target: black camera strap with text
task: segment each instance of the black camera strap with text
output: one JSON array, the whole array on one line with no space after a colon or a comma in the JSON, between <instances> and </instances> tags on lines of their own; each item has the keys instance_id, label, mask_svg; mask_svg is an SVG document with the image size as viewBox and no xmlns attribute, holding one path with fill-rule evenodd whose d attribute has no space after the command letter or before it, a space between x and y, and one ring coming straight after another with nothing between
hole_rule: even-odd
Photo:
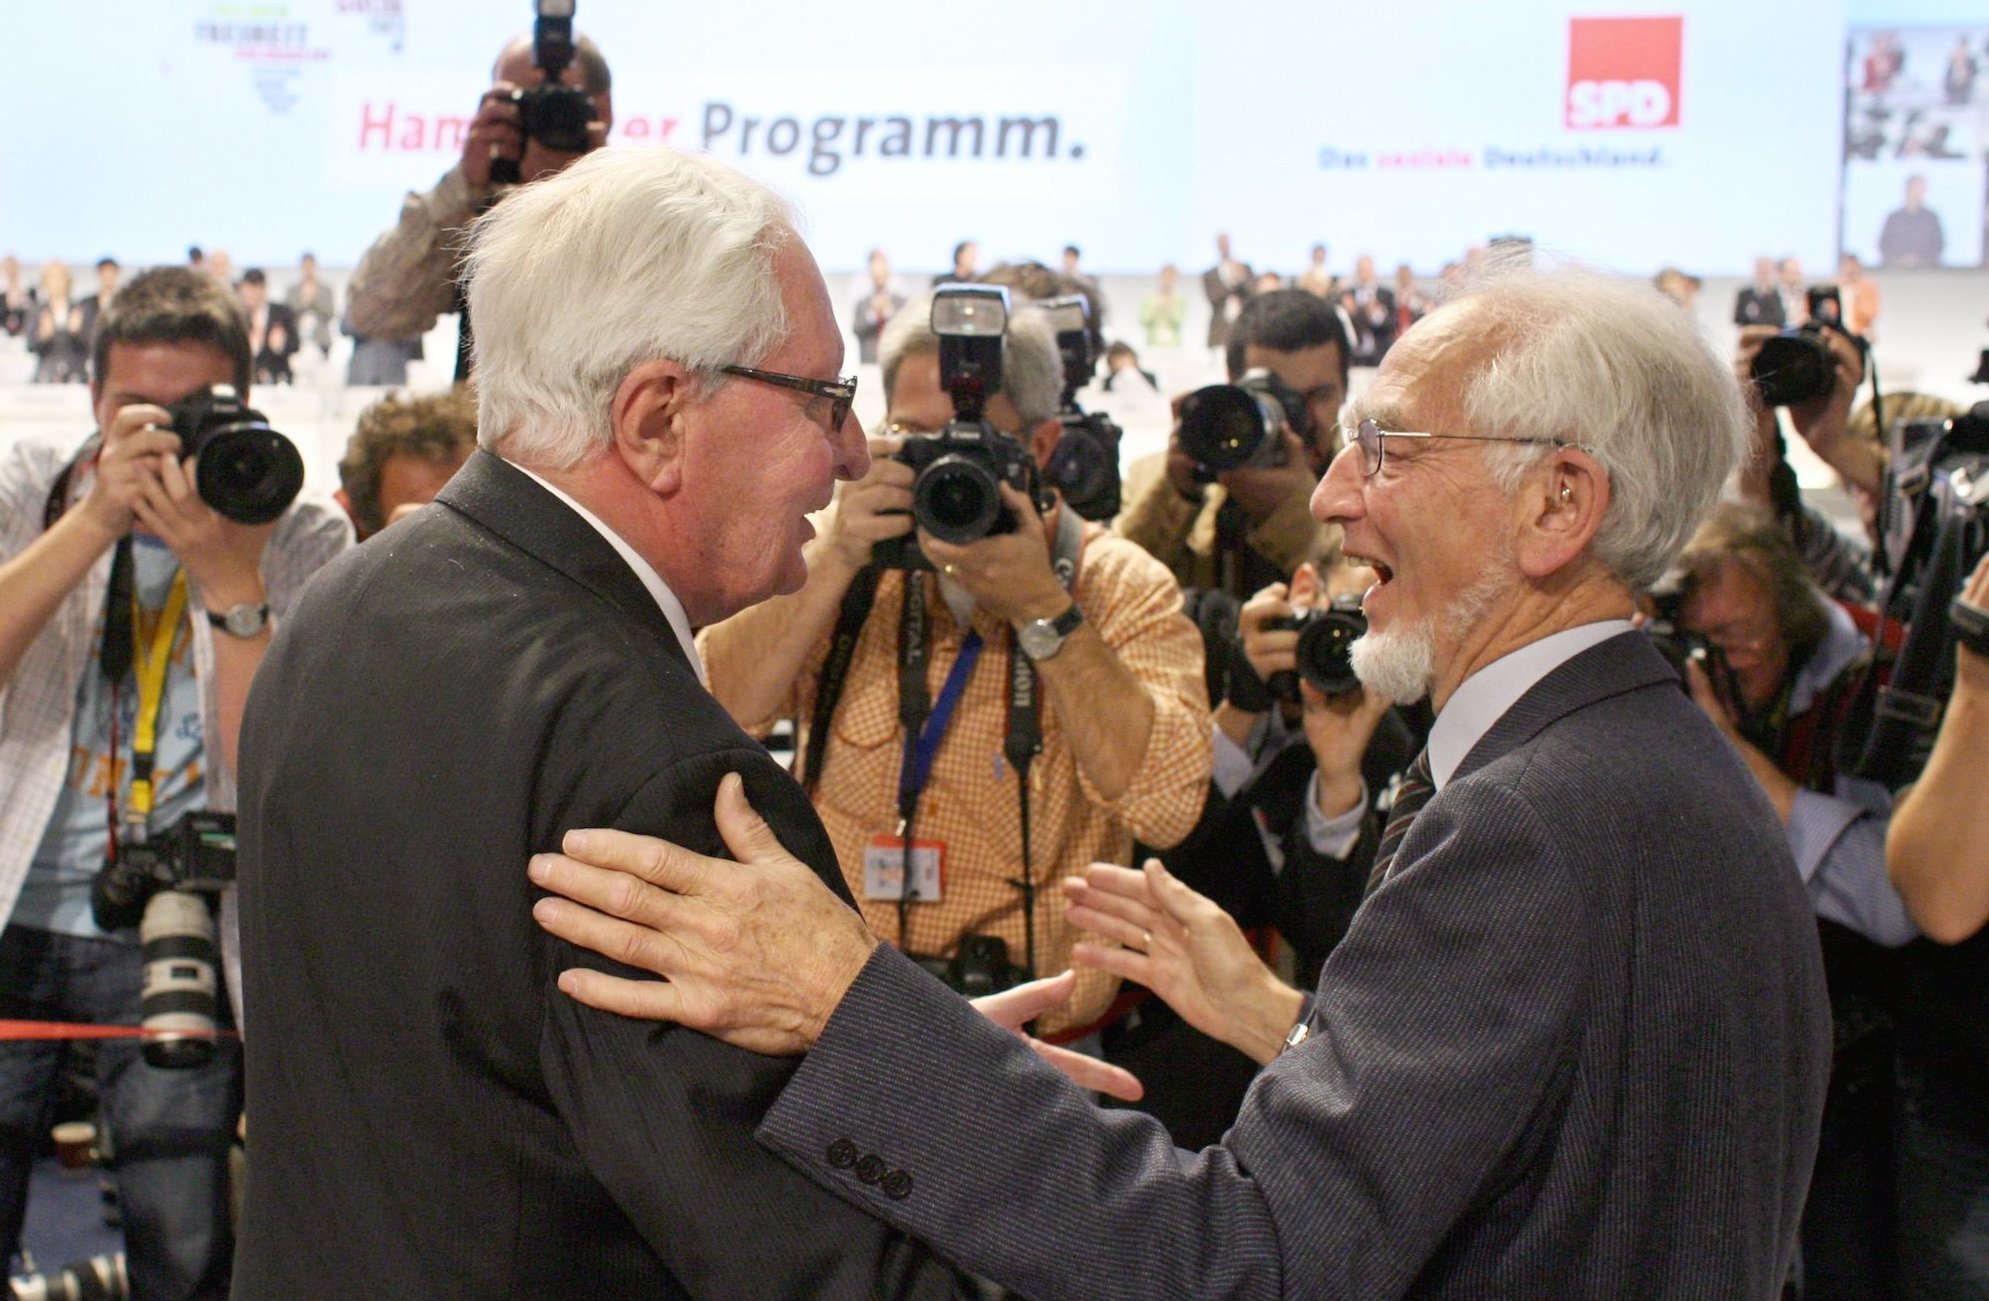
<instances>
[{"instance_id":1,"label":"black camera strap with text","mask_svg":"<svg viewBox=\"0 0 1989 1301\"><path fill-rule=\"evenodd\" d=\"M914 900L912 853L918 802L944 730L951 722L948 692L962 692L982 647L978 633L971 632L940 695L947 714L938 719L928 692L927 606L921 574L907 571L899 637L899 721L907 739L898 804L902 871L899 902L899 946L905 947L909 906ZM1022 895L1025 932L1025 968L1035 975L1035 884L1031 851L1029 772L1032 760L1041 752L1040 685L1033 663L1019 651L1011 634L1009 641L1010 677L1004 756L1017 775L1022 861L1022 876L1011 882ZM796 746L804 787L812 796L826 763L833 718L846 686L855 648L873 605L880 572L874 563L861 570L842 600L811 715L808 736ZM1066 506L1060 508L1052 544L1052 568L1066 592L1074 590L1083 541L1084 521ZM932 732L924 765L918 765L921 734Z\"/></svg>"}]
</instances>

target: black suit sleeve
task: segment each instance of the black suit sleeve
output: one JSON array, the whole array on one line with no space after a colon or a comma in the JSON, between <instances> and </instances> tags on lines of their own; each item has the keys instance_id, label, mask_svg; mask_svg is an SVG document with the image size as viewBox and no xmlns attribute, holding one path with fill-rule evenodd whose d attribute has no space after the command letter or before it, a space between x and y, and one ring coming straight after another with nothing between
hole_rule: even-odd
<instances>
[{"instance_id":1,"label":"black suit sleeve","mask_svg":"<svg viewBox=\"0 0 1989 1301\"><path fill-rule=\"evenodd\" d=\"M794 1064L734 1049L693 1031L623 1018L584 1007L551 986L559 971L579 964L639 979L646 975L548 938L546 1007L539 1056L553 1099L587 1166L690 1294L698 1296L951 1297L960 1294L959 1276L922 1246L829 1194L752 1140L753 1130L791 1076ZM832 852L794 784L761 752L741 750L693 756L648 780L614 822L620 829L662 835L707 855L725 852L710 812L719 779L729 770L743 773L749 799L794 851L810 861L847 898Z\"/></svg>"}]
</instances>

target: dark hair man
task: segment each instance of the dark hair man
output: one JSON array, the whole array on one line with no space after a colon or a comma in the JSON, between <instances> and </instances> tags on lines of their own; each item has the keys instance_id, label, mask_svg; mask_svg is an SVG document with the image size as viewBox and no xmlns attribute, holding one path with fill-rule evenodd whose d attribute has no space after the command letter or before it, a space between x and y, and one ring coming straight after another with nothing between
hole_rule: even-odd
<instances>
[{"instance_id":1,"label":"dark hair man","mask_svg":"<svg viewBox=\"0 0 1989 1301\"><path fill-rule=\"evenodd\" d=\"M583 832L529 870L547 888L640 919L635 925L561 902L542 906L541 923L667 975L667 984L567 972L563 987L592 1004L685 1023L764 1050L808 1055L761 1122L760 1137L822 1184L1027 1296L1333 1296L1778 1297L1787 1276L1823 1098L1830 1031L1809 903L1767 801L1631 620L1635 594L1665 570L1748 446L1735 380L1680 312L1649 287L1580 274L1514 271L1433 313L1402 336L1350 414L1358 436L1334 459L1313 503L1378 574L1354 664L1365 686L1402 701L1429 692L1437 719L1378 845L1372 889L1307 999L1249 958L1222 992L1238 1043L1266 1064L1223 1142L1195 1156L1176 1150L1150 1119L1097 1109L1001 1028L950 998L872 936L759 826L733 782L718 808L741 867L610 831ZM1209 951L1157 868L1115 916L1111 938L1143 954ZM894 1201L837 1160L854 1150L903 1167L916 1192Z\"/></svg>"},{"instance_id":2,"label":"dark hair man","mask_svg":"<svg viewBox=\"0 0 1989 1301\"><path fill-rule=\"evenodd\" d=\"M520 109L511 97L515 90L540 82L533 37L521 35L503 48L492 70L492 81L465 133L461 157L427 194L408 194L396 225L373 241L349 280L345 325L348 333L378 348L381 340L412 344L433 327L441 314L462 311L463 299L457 271L468 224L501 194L491 166L500 159L515 163L521 185L558 172L583 155L552 151L520 131ZM590 149L604 143L613 121L610 68L592 40L581 35L575 42L574 58L562 74L562 83L585 91L593 103L597 119L589 125ZM470 378L471 332L465 315L459 340L456 380Z\"/></svg>"},{"instance_id":3,"label":"dark hair man","mask_svg":"<svg viewBox=\"0 0 1989 1301\"><path fill-rule=\"evenodd\" d=\"M366 539L430 501L466 461L476 445L477 431L475 393L467 385L424 396L390 395L364 409L339 465L341 489L334 495L351 518L360 541Z\"/></svg>"},{"instance_id":4,"label":"dark hair man","mask_svg":"<svg viewBox=\"0 0 1989 1301\"><path fill-rule=\"evenodd\" d=\"M1335 451L1340 408L1347 393L1350 350L1342 318L1331 304L1303 290L1277 290L1252 299L1236 320L1226 346L1227 371L1232 384L1251 371L1265 370L1302 396L1310 426L1308 439L1287 428L1279 464L1222 471L1212 484L1201 483L1194 458L1181 448L1178 424L1168 443L1163 472L1132 489L1116 529L1166 564L1185 588L1221 588L1240 601L1271 583L1284 581L1315 545L1320 527L1306 507L1313 487Z\"/></svg>"},{"instance_id":5,"label":"dark hair man","mask_svg":"<svg viewBox=\"0 0 1989 1301\"><path fill-rule=\"evenodd\" d=\"M270 641L270 623L285 618L306 579L351 540L345 522L326 505L300 500L272 525L249 526L224 518L201 500L167 408L218 384L249 392L250 360L246 323L228 287L187 268L163 268L135 276L98 320L90 384L98 430L80 449L24 441L0 456L0 917L0 1017L138 1025L144 969L135 931L102 932L90 910L90 884L134 814L148 834L161 833L185 813L233 807L237 736L248 691ZM170 1070L149 1064L134 1040L102 1043L96 1065L105 1117L120 1158L115 1166L134 1296L225 1297L233 1242L227 1218L226 1154L239 1106L239 1050L222 1040L210 1065ZM60 1044L0 1043L0 1259L16 1250L31 1165L52 1104L62 1056ZM141 718L154 723L149 816L131 778ZM128 573L130 610L109 619L113 571Z\"/></svg>"},{"instance_id":6,"label":"dark hair man","mask_svg":"<svg viewBox=\"0 0 1989 1301\"><path fill-rule=\"evenodd\" d=\"M578 824L603 820L719 846L707 814L720 775L740 768L828 884L843 887L828 839L800 791L704 690L690 631L803 582L807 516L867 463L828 290L779 197L709 159L661 148L597 152L496 205L473 236L469 301L476 317L480 449L431 505L324 574L271 654L246 725L241 863L254 1170L238 1270L243 1295L262 1297L589 1297L951 1295L952 1270L814 1186L753 1141L754 1118L788 1073L783 1065L570 1005L548 981L576 956L531 925L533 893L509 865Z\"/></svg>"}]
</instances>

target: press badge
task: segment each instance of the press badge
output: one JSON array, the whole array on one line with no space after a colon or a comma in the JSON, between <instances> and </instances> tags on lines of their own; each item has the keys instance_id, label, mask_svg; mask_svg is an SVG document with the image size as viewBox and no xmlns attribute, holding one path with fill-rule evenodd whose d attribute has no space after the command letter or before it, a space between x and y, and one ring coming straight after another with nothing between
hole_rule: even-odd
<instances>
[{"instance_id":1,"label":"press badge","mask_svg":"<svg viewBox=\"0 0 1989 1301\"><path fill-rule=\"evenodd\" d=\"M867 901L896 901L905 896L903 877L905 858L902 837L879 835L872 838L864 852L864 893ZM912 886L910 897L919 902L939 902L942 896L944 843L932 840L913 840L911 852Z\"/></svg>"}]
</instances>

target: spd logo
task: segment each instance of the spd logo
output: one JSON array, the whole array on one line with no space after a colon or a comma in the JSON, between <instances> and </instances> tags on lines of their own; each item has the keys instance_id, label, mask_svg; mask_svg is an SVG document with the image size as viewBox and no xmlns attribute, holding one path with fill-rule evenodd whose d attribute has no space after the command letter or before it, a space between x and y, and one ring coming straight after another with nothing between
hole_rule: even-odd
<instances>
[{"instance_id":1,"label":"spd logo","mask_svg":"<svg viewBox=\"0 0 1989 1301\"><path fill-rule=\"evenodd\" d=\"M1633 18L1570 18L1565 126L1578 130L1667 128L1678 126L1683 18L1679 17Z\"/></svg>"}]
</instances>

